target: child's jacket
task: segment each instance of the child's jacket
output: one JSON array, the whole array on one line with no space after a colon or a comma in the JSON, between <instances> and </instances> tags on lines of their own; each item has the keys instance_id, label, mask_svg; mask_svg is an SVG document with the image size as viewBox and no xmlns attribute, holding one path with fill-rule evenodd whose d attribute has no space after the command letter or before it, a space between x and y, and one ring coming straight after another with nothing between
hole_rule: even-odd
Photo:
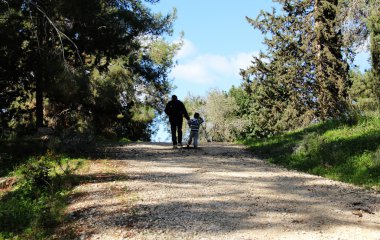
<instances>
[{"instance_id":1,"label":"child's jacket","mask_svg":"<svg viewBox=\"0 0 380 240\"><path fill-rule=\"evenodd\" d=\"M189 125L189 126L192 132L198 132L201 124L204 122L202 118L192 118L191 120L190 118Z\"/></svg>"}]
</instances>

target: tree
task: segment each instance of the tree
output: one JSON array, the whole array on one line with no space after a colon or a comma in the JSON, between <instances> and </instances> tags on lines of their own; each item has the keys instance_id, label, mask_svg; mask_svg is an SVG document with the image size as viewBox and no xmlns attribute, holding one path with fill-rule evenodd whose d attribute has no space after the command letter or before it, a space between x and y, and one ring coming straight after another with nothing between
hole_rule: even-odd
<instances>
[{"instance_id":1,"label":"tree","mask_svg":"<svg viewBox=\"0 0 380 240\"><path fill-rule=\"evenodd\" d=\"M192 119L194 113L198 112L204 121L203 126L205 126L200 128L200 140L209 140L210 136L209 128L207 127L211 122L209 124L209 115L205 107L206 103L206 99L205 97L190 95L189 93L189 95L185 97L184 102L185 105L189 115ZM187 124L183 124L183 132L186 132L188 128Z\"/></svg>"},{"instance_id":2,"label":"tree","mask_svg":"<svg viewBox=\"0 0 380 240\"><path fill-rule=\"evenodd\" d=\"M237 103L238 96L242 98L237 89L230 91L234 93L234 95L229 93L217 90L211 90L206 97L194 96L188 96L184 101L189 114L198 112L205 121L204 128L201 128L200 135L204 140L211 141L228 142L236 140L246 128L247 123L245 119L239 117L239 107Z\"/></svg>"},{"instance_id":3,"label":"tree","mask_svg":"<svg viewBox=\"0 0 380 240\"><path fill-rule=\"evenodd\" d=\"M32 72L30 54L30 50L27 45L28 41L31 37L28 30L30 27L23 19L19 1L14 1L10 2L0 1L0 53L2 57L0 59L0 118L2 129L5 129L10 122L23 122L20 116L25 116L30 109L31 106L27 105L27 104L21 107L21 103L30 103L30 91L33 87L31 72ZM20 29L24 29L24 31L20 31Z\"/></svg>"},{"instance_id":4,"label":"tree","mask_svg":"<svg viewBox=\"0 0 380 240\"><path fill-rule=\"evenodd\" d=\"M265 136L291 129L310 123L315 118L314 113L316 108L315 97L315 77L313 74L313 67L310 60L311 56L310 51L312 45L308 42L311 37L309 33L311 30L310 22L312 17L310 6L302 2L283 2L284 15L277 15L274 8L272 13L262 12L255 20L248 18L250 23L264 34L269 34L272 38L266 38L265 43L267 46L267 53L261 52L259 56L254 58L253 64L248 69L241 71L244 81L245 88L250 95L252 100L250 122L251 120L251 130L255 136Z\"/></svg>"},{"instance_id":5,"label":"tree","mask_svg":"<svg viewBox=\"0 0 380 240\"><path fill-rule=\"evenodd\" d=\"M252 98L252 106L251 123L255 136L265 136L304 126L312 122L337 117L345 113L347 105L347 88L349 84L347 73L348 66L342 52L342 37L337 26L337 1L306 0L302 1L282 1L276 1L282 4L282 14L278 15L274 8L272 12L262 12L255 20L247 18L250 23L264 34L270 35L264 40L267 47L267 52L255 57L252 66L241 72L245 83L245 88Z\"/></svg>"},{"instance_id":6,"label":"tree","mask_svg":"<svg viewBox=\"0 0 380 240\"><path fill-rule=\"evenodd\" d=\"M314 5L314 14L315 24L314 28L315 36L312 40L313 51L316 57L313 61L316 69L316 85L317 87L316 94L318 105L316 115L322 120L339 117L345 113L347 109L347 90L349 86L348 75L348 64L343 60L342 47L342 35L340 31L337 31L338 21L338 0L315 0Z\"/></svg>"},{"instance_id":7,"label":"tree","mask_svg":"<svg viewBox=\"0 0 380 240\"><path fill-rule=\"evenodd\" d=\"M371 8L370 15L367 21L367 24L370 31L370 43L371 61L373 78L375 82L374 86L374 90L376 94L377 98L378 104L380 104L380 4L375 0L371 0L370 3Z\"/></svg>"},{"instance_id":8,"label":"tree","mask_svg":"<svg viewBox=\"0 0 380 240\"><path fill-rule=\"evenodd\" d=\"M25 104L25 100L20 98L24 91L27 99L34 95L33 106L26 111L35 111L36 126L62 124L62 128L75 125L78 121L87 122L96 121L103 113L97 111L99 102L108 103L101 109L113 111L111 119L115 119L122 109L129 108L125 101L128 95L128 101L138 98L139 102L160 110L164 97L169 91L171 86L167 78L168 72L173 65L172 57L179 46L166 43L161 39L162 35L171 33L172 23L175 17L175 12L167 15L154 14L139 0L87 0L81 1L69 0L47 1L22 0L17 1L0 1L1 15L0 30L6 37L1 43L3 47L0 50L4 53L6 65L0 69L5 78L0 82L6 91L0 97L7 100L1 108L0 118L5 125L16 116L11 107L16 100ZM112 101L102 101L106 91L113 97ZM156 3L156 0L146 0L147 3ZM15 67L10 67L10 62L17 63ZM23 49L16 52L12 49ZM108 121L108 127L113 124Z\"/></svg>"},{"instance_id":9,"label":"tree","mask_svg":"<svg viewBox=\"0 0 380 240\"><path fill-rule=\"evenodd\" d=\"M376 93L375 82L376 82L373 76L372 71L366 71L365 73L361 73L358 69L354 69L350 71L350 78L353 84L349 90L350 98L353 102L354 107L361 111L372 111L378 109L378 101Z\"/></svg>"},{"instance_id":10,"label":"tree","mask_svg":"<svg viewBox=\"0 0 380 240\"><path fill-rule=\"evenodd\" d=\"M340 5L342 10L340 14L344 45L351 46L355 49L362 48L360 49L365 49L369 42L369 47L372 69L371 73L366 74L368 77L364 78L369 81L373 80L378 83L374 84L370 83L366 83L366 85L372 85L373 89L370 91L374 91L377 96L377 102L380 102L380 93L378 89L380 89L379 83L380 81L379 69L380 44L379 45L380 39L379 35L380 29L380 6L378 0L343 0ZM368 74L372 74L374 76L369 77Z\"/></svg>"},{"instance_id":11,"label":"tree","mask_svg":"<svg viewBox=\"0 0 380 240\"><path fill-rule=\"evenodd\" d=\"M340 0L339 3L339 9L340 9L338 18L339 22L339 26L343 36L343 45L354 49L363 48L367 41L369 35L369 31L367 27L366 19L368 19L370 12L372 7L369 0Z\"/></svg>"},{"instance_id":12,"label":"tree","mask_svg":"<svg viewBox=\"0 0 380 240\"><path fill-rule=\"evenodd\" d=\"M232 86L228 92L228 96L233 99L236 104L236 110L231 118L234 128L233 130L234 140L238 140L245 139L248 137L250 125L249 116L250 112L251 100L249 96L242 86L237 86L239 87Z\"/></svg>"}]
</instances>

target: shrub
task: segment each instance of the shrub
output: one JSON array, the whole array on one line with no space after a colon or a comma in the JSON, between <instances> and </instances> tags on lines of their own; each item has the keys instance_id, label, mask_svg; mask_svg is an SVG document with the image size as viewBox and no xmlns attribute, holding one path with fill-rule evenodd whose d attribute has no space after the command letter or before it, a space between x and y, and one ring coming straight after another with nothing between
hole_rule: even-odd
<instances>
[{"instance_id":1,"label":"shrub","mask_svg":"<svg viewBox=\"0 0 380 240\"><path fill-rule=\"evenodd\" d=\"M62 214L65 204L65 198L71 186L73 172L81 165L80 161L71 159L48 151L44 156L30 158L28 162L18 168L15 173L19 180L14 191L11 192L1 198L0 213L0 239L43 239L49 229L56 225L62 219Z\"/></svg>"},{"instance_id":2,"label":"shrub","mask_svg":"<svg viewBox=\"0 0 380 240\"><path fill-rule=\"evenodd\" d=\"M290 156L291 160L291 166L297 169L302 170L310 170L319 165L324 163L324 156L320 154L323 150L325 141L323 137L316 133L312 132L305 135L299 143L295 149L294 153Z\"/></svg>"}]
</instances>

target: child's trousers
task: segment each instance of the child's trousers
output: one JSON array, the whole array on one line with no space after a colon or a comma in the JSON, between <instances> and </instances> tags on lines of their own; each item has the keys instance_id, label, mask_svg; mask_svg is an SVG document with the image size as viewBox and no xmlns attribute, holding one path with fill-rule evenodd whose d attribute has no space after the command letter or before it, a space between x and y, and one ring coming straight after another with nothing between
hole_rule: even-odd
<instances>
[{"instance_id":1,"label":"child's trousers","mask_svg":"<svg viewBox=\"0 0 380 240\"><path fill-rule=\"evenodd\" d=\"M189 146L192 142L192 140L194 140L194 144L193 142L194 147L197 147L198 146L198 142L199 132L197 131L190 131L190 134L188 144Z\"/></svg>"}]
</instances>

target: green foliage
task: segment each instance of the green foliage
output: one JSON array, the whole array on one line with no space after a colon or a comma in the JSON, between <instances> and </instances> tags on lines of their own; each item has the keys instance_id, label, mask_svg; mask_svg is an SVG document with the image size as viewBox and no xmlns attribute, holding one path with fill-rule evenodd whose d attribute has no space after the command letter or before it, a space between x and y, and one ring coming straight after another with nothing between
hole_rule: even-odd
<instances>
[{"instance_id":1,"label":"green foliage","mask_svg":"<svg viewBox=\"0 0 380 240\"><path fill-rule=\"evenodd\" d=\"M133 125L139 128L134 134L134 138L146 138L147 129L152 121L142 117L141 109L149 109L149 119L153 118L151 113L153 109L158 112L162 112L164 99L172 87L168 79L168 73L173 65L173 57L181 44L172 44L165 41L163 35L172 33L172 25L175 18L175 11L166 15L153 13L145 4L158 2L134 0L122 1L95 1L91 0L81 1L64 0L54 1L20 1L0 1L0 29L1 37L0 87L6 91L0 91L0 112L1 134L6 133L5 128L22 134L41 126L48 126L58 131L69 130L78 133L90 132L118 136L128 136L127 125ZM142 132L141 136L135 135Z\"/></svg>"},{"instance_id":2,"label":"green foliage","mask_svg":"<svg viewBox=\"0 0 380 240\"><path fill-rule=\"evenodd\" d=\"M235 141L239 139L242 139L246 137L250 134L251 126L250 116L251 104L251 100L249 95L241 86L239 87L232 86L228 93L228 96L233 99L236 105L235 110L231 115L230 120L234 125L232 130L233 140Z\"/></svg>"},{"instance_id":3,"label":"green foliage","mask_svg":"<svg viewBox=\"0 0 380 240\"><path fill-rule=\"evenodd\" d=\"M305 128L269 138L261 139L254 139L244 142L250 146L253 152L267 158L272 162L286 167L303 171L337 180L380 189L380 165L379 160L380 138L380 119L378 112L375 114L363 116L358 115L353 117L339 120L332 120L310 126Z\"/></svg>"},{"instance_id":4,"label":"green foliage","mask_svg":"<svg viewBox=\"0 0 380 240\"><path fill-rule=\"evenodd\" d=\"M369 31L366 25L366 20L370 13L372 7L368 0L342 0L338 2L340 3L339 8L341 9L339 17L340 21L340 26L343 37L344 46L351 46L356 49L363 47L368 39Z\"/></svg>"},{"instance_id":5,"label":"green foliage","mask_svg":"<svg viewBox=\"0 0 380 240\"><path fill-rule=\"evenodd\" d=\"M350 80L352 81L352 85L349 90L350 97L353 102L354 107L361 111L373 111L379 109L379 102L377 98L376 87L376 79L373 74L372 71L368 71L363 74L358 70L352 70L350 73Z\"/></svg>"},{"instance_id":6,"label":"green foliage","mask_svg":"<svg viewBox=\"0 0 380 240\"><path fill-rule=\"evenodd\" d=\"M67 194L72 185L74 180L71 176L76 169L80 166L81 162L77 160L67 158L48 152L46 155L35 158L30 158L28 162L18 167L15 173L18 179L16 189L1 197L0 214L0 236L6 239L10 238L19 239L45 239L49 233L62 219Z\"/></svg>"},{"instance_id":7,"label":"green foliage","mask_svg":"<svg viewBox=\"0 0 380 240\"><path fill-rule=\"evenodd\" d=\"M380 6L377 0L371 0L369 5L371 6L370 15L367 20L367 25L369 29L370 33L370 49L371 55L372 73L375 80L374 85L374 92L376 93L377 101L380 102L380 46Z\"/></svg>"},{"instance_id":8,"label":"green foliage","mask_svg":"<svg viewBox=\"0 0 380 240\"><path fill-rule=\"evenodd\" d=\"M183 102L187 110L190 117L191 118L193 118L194 112L198 112L204 121L203 126L207 125L209 121L209 117L207 112L205 108L206 100L204 97L199 96L187 95ZM209 133L209 129L206 127L201 127L199 131L200 132L199 139L205 141L206 141L210 138ZM183 132L186 133L188 128L187 124L183 124Z\"/></svg>"},{"instance_id":9,"label":"green foliage","mask_svg":"<svg viewBox=\"0 0 380 240\"><path fill-rule=\"evenodd\" d=\"M31 106L29 106L31 95L29 92L33 87L32 80L28 76L31 70L31 66L27 62L30 52L29 48L30 36L28 33L30 27L25 20L23 22L21 9L16 7L20 5L19 1L14 1L10 4L4 1L0 1L0 35L2 36L0 39L0 56L1 54L0 63L0 125L1 129L5 129L7 127L7 123L13 120L12 124L22 122L21 125L31 121L30 116L26 116L26 113L30 111ZM25 29L24 32L18 30L20 29ZM16 8L8 8L11 6Z\"/></svg>"},{"instance_id":10,"label":"green foliage","mask_svg":"<svg viewBox=\"0 0 380 240\"><path fill-rule=\"evenodd\" d=\"M197 96L189 96L183 101L191 117L197 111L205 121L204 126L200 131L200 139L208 141L217 141L224 142L233 141L237 139L239 135L243 134L247 125L247 120L243 116L243 112L238 111L242 108L238 107L237 100L242 103L246 100L243 89L239 89L235 88L228 93L216 90L211 90L205 98ZM238 117L241 113L242 118Z\"/></svg>"},{"instance_id":11,"label":"green foliage","mask_svg":"<svg viewBox=\"0 0 380 240\"><path fill-rule=\"evenodd\" d=\"M235 98L226 93L214 90L209 93L206 100L205 108L208 115L208 119L209 123L205 125L214 141L234 141L236 138L236 133L244 131L245 126L246 122L242 119L236 118L239 108L236 102Z\"/></svg>"},{"instance_id":12,"label":"green foliage","mask_svg":"<svg viewBox=\"0 0 380 240\"><path fill-rule=\"evenodd\" d=\"M347 90L350 85L348 78L348 64L343 57L342 49L343 45L341 32L338 30L339 24L339 5L338 0L324 0L322 1L315 1L314 6L314 14L315 24L313 28L315 32L315 39L308 41L313 48L312 63L316 69L315 73L316 87L315 96L318 104L317 105L316 115L319 119L324 120L339 117L345 114L348 108Z\"/></svg>"},{"instance_id":13,"label":"green foliage","mask_svg":"<svg viewBox=\"0 0 380 240\"><path fill-rule=\"evenodd\" d=\"M0 140L0 177L7 176L11 172L19 165L23 163L28 157L44 153L44 142L34 140L30 138L17 138L9 140Z\"/></svg>"},{"instance_id":14,"label":"green foliage","mask_svg":"<svg viewBox=\"0 0 380 240\"><path fill-rule=\"evenodd\" d=\"M342 37L338 29L338 2L330 0L324 1L278 1L282 6L282 10L278 15L275 10L271 12L263 12L255 19L248 18L248 22L267 36L264 42L267 46L266 52L261 52L259 56L254 58L251 66L245 70L241 71L244 81L244 86L251 99L251 104L249 117L251 124L252 135L263 137L306 126L312 122L320 121L337 117L344 115L348 109L347 92L349 84L347 70L348 65L342 51L343 46Z\"/></svg>"}]
</instances>

